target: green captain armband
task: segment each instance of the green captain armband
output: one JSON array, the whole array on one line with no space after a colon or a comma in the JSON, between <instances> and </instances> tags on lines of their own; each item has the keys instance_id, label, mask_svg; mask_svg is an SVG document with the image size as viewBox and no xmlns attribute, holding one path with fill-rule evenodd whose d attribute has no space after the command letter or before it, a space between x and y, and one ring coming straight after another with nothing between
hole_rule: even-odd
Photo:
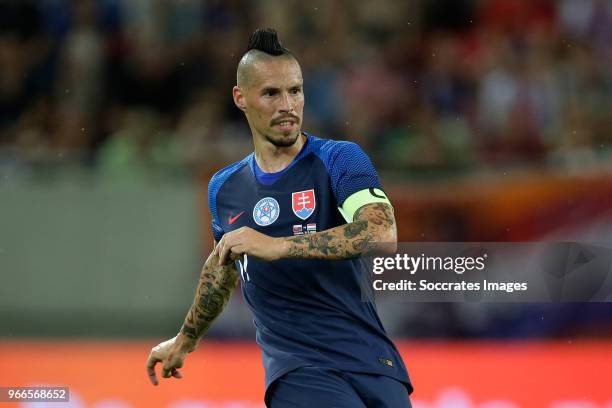
<instances>
[{"instance_id":1,"label":"green captain armband","mask_svg":"<svg viewBox=\"0 0 612 408\"><path fill-rule=\"evenodd\" d=\"M375 188L370 188L361 190L351 195L343 202L342 206L338 208L347 223L353 222L353 216L358 209L367 204L376 203L385 203L391 205L391 204L385 193L381 189Z\"/></svg>"}]
</instances>

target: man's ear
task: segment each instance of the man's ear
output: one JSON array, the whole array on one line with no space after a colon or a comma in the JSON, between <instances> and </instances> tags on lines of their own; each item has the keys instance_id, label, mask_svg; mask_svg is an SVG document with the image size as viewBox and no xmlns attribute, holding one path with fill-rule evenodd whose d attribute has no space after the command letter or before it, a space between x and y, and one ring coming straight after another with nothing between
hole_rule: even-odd
<instances>
[{"instance_id":1,"label":"man's ear","mask_svg":"<svg viewBox=\"0 0 612 408\"><path fill-rule=\"evenodd\" d=\"M236 86L234 86L232 90L233 99L235 104L238 108L244 112L246 109L245 97L243 91L240 87Z\"/></svg>"}]
</instances>

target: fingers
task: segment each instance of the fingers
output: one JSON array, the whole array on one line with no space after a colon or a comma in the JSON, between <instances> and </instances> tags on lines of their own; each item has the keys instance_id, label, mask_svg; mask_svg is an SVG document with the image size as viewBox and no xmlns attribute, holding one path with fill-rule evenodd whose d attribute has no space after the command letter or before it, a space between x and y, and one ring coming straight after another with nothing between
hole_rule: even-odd
<instances>
[{"instance_id":1,"label":"fingers","mask_svg":"<svg viewBox=\"0 0 612 408\"><path fill-rule=\"evenodd\" d=\"M231 233L228 233L223 236L219 242L215 247L213 251L213 254L219 257L218 262L219 265L222 265L225 260L223 254L225 249L227 245L227 243Z\"/></svg>"},{"instance_id":2,"label":"fingers","mask_svg":"<svg viewBox=\"0 0 612 408\"><path fill-rule=\"evenodd\" d=\"M178 362L177 364L165 366L164 367L162 371L162 377L165 378L175 377L176 378L182 378L182 374L178 371L178 368L182 367L182 362Z\"/></svg>"},{"instance_id":3,"label":"fingers","mask_svg":"<svg viewBox=\"0 0 612 408\"><path fill-rule=\"evenodd\" d=\"M231 260L234 260L241 259L242 254L244 253L246 249L244 245L240 244L239 244L232 246L232 247L229 252L230 252L228 256L229 256Z\"/></svg>"},{"instance_id":4,"label":"fingers","mask_svg":"<svg viewBox=\"0 0 612 408\"><path fill-rule=\"evenodd\" d=\"M156 357L151 353L148 359L146 367L147 367L147 372L149 379L154 386L158 386L158 382L155 371L155 365L162 360Z\"/></svg>"},{"instance_id":5,"label":"fingers","mask_svg":"<svg viewBox=\"0 0 612 408\"><path fill-rule=\"evenodd\" d=\"M230 251L229 257L232 262L234 262L238 260L242 260L242 256L243 254L242 252L238 253L234 253L233 250L231 253Z\"/></svg>"},{"instance_id":6,"label":"fingers","mask_svg":"<svg viewBox=\"0 0 612 408\"><path fill-rule=\"evenodd\" d=\"M171 352L165 357L166 351L159 351L164 348L159 345L153 348L148 358L146 366L149 379L154 386L158 386L159 382L156 375L155 370L157 363L163 363L161 373L162 378L168 378L172 377L182 379L182 374L177 370L183 366L184 359L184 355Z\"/></svg>"},{"instance_id":7,"label":"fingers","mask_svg":"<svg viewBox=\"0 0 612 408\"><path fill-rule=\"evenodd\" d=\"M182 374L175 368L171 368L167 369L163 369L162 372L162 377L164 378L168 378L172 377L180 379L181 377L182 379Z\"/></svg>"},{"instance_id":8,"label":"fingers","mask_svg":"<svg viewBox=\"0 0 612 408\"><path fill-rule=\"evenodd\" d=\"M170 378L172 374L173 370L175 370L176 369L172 367L168 367L164 366L162 369L162 370L161 374L163 378Z\"/></svg>"},{"instance_id":9,"label":"fingers","mask_svg":"<svg viewBox=\"0 0 612 408\"><path fill-rule=\"evenodd\" d=\"M176 367L163 367L162 369L161 376L164 378L168 378L173 377L179 379L183 378L182 374L180 373ZM153 370L153 377L149 376L153 384L154 385L158 385L158 381L155 375L155 373Z\"/></svg>"},{"instance_id":10,"label":"fingers","mask_svg":"<svg viewBox=\"0 0 612 408\"><path fill-rule=\"evenodd\" d=\"M222 241L219 245L219 266L223 265L226 263L226 259L231 248L231 246L224 244L222 239Z\"/></svg>"},{"instance_id":11,"label":"fingers","mask_svg":"<svg viewBox=\"0 0 612 408\"><path fill-rule=\"evenodd\" d=\"M243 247L240 243L235 234L226 237L225 235L217 246L219 255L219 266L224 265L230 261L235 259L232 254L237 253L237 247Z\"/></svg>"},{"instance_id":12,"label":"fingers","mask_svg":"<svg viewBox=\"0 0 612 408\"><path fill-rule=\"evenodd\" d=\"M217 244L212 252L220 257L218 262L219 266L223 265L229 262L240 258L243 253L248 253L249 249L253 246L251 242L254 238L251 233L252 229L246 227L242 227L234 231L229 232L222 237L218 244Z\"/></svg>"}]
</instances>

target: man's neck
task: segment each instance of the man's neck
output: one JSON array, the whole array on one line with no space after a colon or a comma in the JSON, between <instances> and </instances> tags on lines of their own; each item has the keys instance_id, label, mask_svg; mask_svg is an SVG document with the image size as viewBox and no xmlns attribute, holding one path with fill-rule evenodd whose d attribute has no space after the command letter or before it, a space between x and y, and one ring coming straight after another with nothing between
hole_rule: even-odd
<instances>
[{"instance_id":1,"label":"man's neck","mask_svg":"<svg viewBox=\"0 0 612 408\"><path fill-rule=\"evenodd\" d=\"M286 168L300 152L306 140L306 135L301 133L293 145L286 147L278 147L267 141L263 141L259 143L255 143L255 158L257 164L261 170L267 173L274 173L282 170Z\"/></svg>"}]
</instances>

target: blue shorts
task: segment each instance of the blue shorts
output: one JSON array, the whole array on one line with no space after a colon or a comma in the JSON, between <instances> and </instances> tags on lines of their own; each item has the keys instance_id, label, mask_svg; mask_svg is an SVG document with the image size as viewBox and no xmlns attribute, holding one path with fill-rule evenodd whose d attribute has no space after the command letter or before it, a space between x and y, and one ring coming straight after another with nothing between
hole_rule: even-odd
<instances>
[{"instance_id":1,"label":"blue shorts","mask_svg":"<svg viewBox=\"0 0 612 408\"><path fill-rule=\"evenodd\" d=\"M382 375L344 372L334 369L318 367L301 367L284 375L272 383L266 393L265 403L268 408L405 408L411 408L408 390L405 384L395 379Z\"/></svg>"}]
</instances>

